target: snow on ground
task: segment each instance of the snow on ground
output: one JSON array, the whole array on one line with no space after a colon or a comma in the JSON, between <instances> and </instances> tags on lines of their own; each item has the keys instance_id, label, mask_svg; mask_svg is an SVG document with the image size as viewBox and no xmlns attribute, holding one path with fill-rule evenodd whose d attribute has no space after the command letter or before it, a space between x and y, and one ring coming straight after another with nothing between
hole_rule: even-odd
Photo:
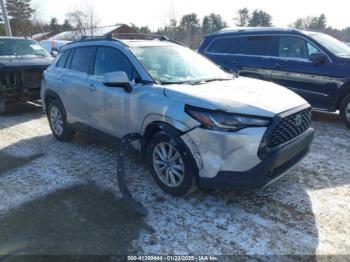
<instances>
[{"instance_id":1,"label":"snow on ground","mask_svg":"<svg viewBox=\"0 0 350 262\"><path fill-rule=\"evenodd\" d=\"M316 130L316 135L311 152L290 174L271 186L260 191L251 193L240 193L229 191L197 191L184 198L172 198L161 191L154 182L145 164L133 156L127 160L128 179L136 199L140 200L150 213L143 221L147 227L140 227L136 235L127 243L128 249L140 254L242 254L254 255L279 254L350 254L350 133L334 114L317 114L313 125ZM115 193L118 200L120 196L115 181L117 147L109 146L102 143L90 142L80 135L69 143L58 142L52 136L46 119L39 109L31 108L27 111L0 117L0 232L1 230L1 218L21 209L21 207L59 191L79 185L96 184L99 189ZM89 249L81 253L98 254L99 250ZM109 254L118 253L118 249L104 251ZM101 229L105 226L94 221L94 225ZM119 228L124 225L114 225Z\"/></svg>"}]
</instances>

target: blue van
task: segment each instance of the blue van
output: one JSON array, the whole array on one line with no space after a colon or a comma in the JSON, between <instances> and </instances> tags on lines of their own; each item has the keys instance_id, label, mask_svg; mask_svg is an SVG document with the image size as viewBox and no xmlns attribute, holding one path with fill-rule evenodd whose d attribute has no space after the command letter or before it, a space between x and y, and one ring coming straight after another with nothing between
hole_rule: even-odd
<instances>
[{"instance_id":1,"label":"blue van","mask_svg":"<svg viewBox=\"0 0 350 262\"><path fill-rule=\"evenodd\" d=\"M330 36L322 33L292 29L270 28L237 28L235 29L224 29L220 31L206 36L199 49L201 53L219 65L228 72L238 72L240 75L274 82L292 90L307 100L315 110L330 111L340 110L341 118L350 129L350 47Z\"/></svg>"}]
</instances>

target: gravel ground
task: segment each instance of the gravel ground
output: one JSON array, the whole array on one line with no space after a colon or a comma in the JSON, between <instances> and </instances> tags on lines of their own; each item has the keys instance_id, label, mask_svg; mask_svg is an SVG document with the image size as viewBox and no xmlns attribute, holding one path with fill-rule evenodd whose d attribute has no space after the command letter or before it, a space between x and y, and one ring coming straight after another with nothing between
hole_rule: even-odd
<instances>
[{"instance_id":1,"label":"gravel ground","mask_svg":"<svg viewBox=\"0 0 350 262\"><path fill-rule=\"evenodd\" d=\"M185 198L172 198L158 189L144 163L133 156L127 159L128 179L135 196L150 212L146 218L140 217L132 211L122 199L116 185L116 156L119 148L99 142L93 142L80 135L69 143L58 142L52 136L46 119L39 107L25 104L12 113L0 117L0 254L149 254L236 254L255 255L284 254L307 255L320 254L325 255L350 254L350 133L340 121L337 114L314 114L313 125L317 132L311 152L304 161L291 171L289 175L267 188L254 193L240 193L229 191L217 191L211 192L197 191Z\"/></svg>"}]
</instances>

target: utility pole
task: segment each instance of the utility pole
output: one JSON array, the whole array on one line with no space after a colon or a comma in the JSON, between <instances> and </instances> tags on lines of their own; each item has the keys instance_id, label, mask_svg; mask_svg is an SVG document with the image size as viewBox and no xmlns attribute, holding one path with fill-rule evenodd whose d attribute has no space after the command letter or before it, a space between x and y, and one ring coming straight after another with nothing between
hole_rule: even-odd
<instances>
[{"instance_id":1,"label":"utility pole","mask_svg":"<svg viewBox=\"0 0 350 262\"><path fill-rule=\"evenodd\" d=\"M5 2L4 1L6 0L0 0L0 2L2 13L4 20L5 27L7 36L12 37L12 34L10 25L7 13Z\"/></svg>"}]
</instances>

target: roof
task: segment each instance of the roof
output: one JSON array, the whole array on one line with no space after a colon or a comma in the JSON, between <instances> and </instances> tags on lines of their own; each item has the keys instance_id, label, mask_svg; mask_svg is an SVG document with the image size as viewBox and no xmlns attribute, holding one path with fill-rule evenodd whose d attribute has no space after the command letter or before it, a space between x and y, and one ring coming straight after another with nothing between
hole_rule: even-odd
<instances>
[{"instance_id":1,"label":"roof","mask_svg":"<svg viewBox=\"0 0 350 262\"><path fill-rule=\"evenodd\" d=\"M49 38L49 40L77 40L81 39L81 37L85 35L88 36L104 36L110 33L123 26L124 26L124 24L120 24L118 25L110 26L96 27L98 28L79 30L75 30L62 32Z\"/></svg>"},{"instance_id":2,"label":"roof","mask_svg":"<svg viewBox=\"0 0 350 262\"><path fill-rule=\"evenodd\" d=\"M16 37L4 36L0 36L0 39L8 39L21 40L30 39L33 40L30 38L20 37Z\"/></svg>"}]
</instances>

